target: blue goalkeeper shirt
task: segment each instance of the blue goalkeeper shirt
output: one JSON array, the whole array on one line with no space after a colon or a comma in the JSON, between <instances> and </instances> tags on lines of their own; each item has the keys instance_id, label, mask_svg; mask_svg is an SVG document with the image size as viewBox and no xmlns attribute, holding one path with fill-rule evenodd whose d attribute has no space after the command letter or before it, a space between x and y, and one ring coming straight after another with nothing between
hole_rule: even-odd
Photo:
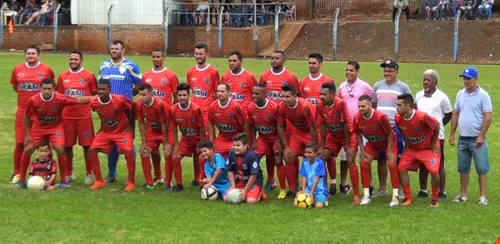
<instances>
[{"instance_id":1,"label":"blue goalkeeper shirt","mask_svg":"<svg viewBox=\"0 0 500 244\"><path fill-rule=\"evenodd\" d=\"M134 85L138 86L141 84L142 76L138 65L130 60L125 58L119 63L113 63L111 59L105 61L100 65L99 70L99 78L109 79L111 86L111 94L116 94L121 95L131 100L133 99L133 89Z\"/></svg>"}]
</instances>

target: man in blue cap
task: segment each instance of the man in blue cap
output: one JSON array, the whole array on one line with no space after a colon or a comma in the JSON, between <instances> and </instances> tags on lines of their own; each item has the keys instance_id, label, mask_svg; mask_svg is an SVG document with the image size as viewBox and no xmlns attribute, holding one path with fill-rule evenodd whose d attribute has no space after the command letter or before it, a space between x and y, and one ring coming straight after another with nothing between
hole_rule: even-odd
<instances>
[{"instance_id":1,"label":"man in blue cap","mask_svg":"<svg viewBox=\"0 0 500 244\"><path fill-rule=\"evenodd\" d=\"M458 148L458 170L460 174L461 193L455 198L454 202L463 202L467 201L467 192L469 180L469 174L471 166L471 159L473 157L477 174L478 174L480 195L479 205L487 205L488 201L486 197L487 174L489 171L489 158L487 146L486 134L491 122L492 110L492 103L489 95L483 88L478 85L478 70L474 67L466 67L460 76L463 78L464 88L457 93L451 124L449 142L451 146L455 146L455 132L458 126L459 131Z\"/></svg>"}]
</instances>

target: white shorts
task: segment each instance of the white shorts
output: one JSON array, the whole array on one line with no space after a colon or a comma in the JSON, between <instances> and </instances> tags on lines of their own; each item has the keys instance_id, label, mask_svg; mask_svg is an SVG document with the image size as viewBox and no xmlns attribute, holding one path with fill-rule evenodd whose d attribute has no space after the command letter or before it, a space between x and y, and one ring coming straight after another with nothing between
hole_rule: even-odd
<instances>
[{"instance_id":1,"label":"white shorts","mask_svg":"<svg viewBox=\"0 0 500 244\"><path fill-rule=\"evenodd\" d=\"M340 157L341 161L347 161L347 157L344 149L343 146L340 152ZM357 152L359 159L361 156L360 154L361 150L358 145L358 149ZM363 145L366 145L367 141L364 137L362 137L363 139Z\"/></svg>"}]
</instances>

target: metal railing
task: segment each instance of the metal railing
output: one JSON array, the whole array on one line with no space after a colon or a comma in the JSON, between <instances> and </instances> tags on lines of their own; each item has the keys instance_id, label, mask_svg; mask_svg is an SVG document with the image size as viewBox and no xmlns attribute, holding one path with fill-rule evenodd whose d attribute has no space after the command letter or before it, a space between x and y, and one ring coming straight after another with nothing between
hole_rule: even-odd
<instances>
[{"instance_id":1,"label":"metal railing","mask_svg":"<svg viewBox=\"0 0 500 244\"><path fill-rule=\"evenodd\" d=\"M392 9L393 4L395 0L316 0L315 11L326 13L334 13L336 8L342 9L343 12L354 14L374 14L383 12ZM415 7L419 4L419 0L409 0L409 5Z\"/></svg>"},{"instance_id":2,"label":"metal railing","mask_svg":"<svg viewBox=\"0 0 500 244\"><path fill-rule=\"evenodd\" d=\"M58 37L59 39L58 32L58 28L59 22L58 13L61 7L61 4L58 4L56 8L54 8L53 12L54 16L53 23L54 32L54 36L53 51L56 52L58 51Z\"/></svg>"}]
</instances>

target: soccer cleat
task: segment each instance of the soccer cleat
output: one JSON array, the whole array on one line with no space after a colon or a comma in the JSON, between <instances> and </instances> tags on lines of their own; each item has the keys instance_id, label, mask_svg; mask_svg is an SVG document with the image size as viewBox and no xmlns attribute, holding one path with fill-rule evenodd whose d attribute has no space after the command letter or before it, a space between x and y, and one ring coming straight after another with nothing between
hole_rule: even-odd
<instances>
[{"instance_id":1,"label":"soccer cleat","mask_svg":"<svg viewBox=\"0 0 500 244\"><path fill-rule=\"evenodd\" d=\"M275 182L267 182L265 189L265 191L269 192L270 191L274 190L277 186Z\"/></svg>"},{"instance_id":2,"label":"soccer cleat","mask_svg":"<svg viewBox=\"0 0 500 244\"><path fill-rule=\"evenodd\" d=\"M280 192L278 196L278 199L283 200L285 199L287 195L287 191L285 190L280 190Z\"/></svg>"},{"instance_id":3,"label":"soccer cleat","mask_svg":"<svg viewBox=\"0 0 500 244\"><path fill-rule=\"evenodd\" d=\"M421 191L418 192L417 197L418 198L427 198L428 197L428 193L421 190Z\"/></svg>"},{"instance_id":4,"label":"soccer cleat","mask_svg":"<svg viewBox=\"0 0 500 244\"><path fill-rule=\"evenodd\" d=\"M373 197L375 197L388 196L388 192L385 190L378 190L374 195L373 193Z\"/></svg>"},{"instance_id":5,"label":"soccer cleat","mask_svg":"<svg viewBox=\"0 0 500 244\"><path fill-rule=\"evenodd\" d=\"M324 207L328 207L329 205L328 201L325 201L324 206Z\"/></svg>"},{"instance_id":6,"label":"soccer cleat","mask_svg":"<svg viewBox=\"0 0 500 244\"><path fill-rule=\"evenodd\" d=\"M200 186L199 182L194 180L191 182L191 186L196 187L196 186Z\"/></svg>"},{"instance_id":7,"label":"soccer cleat","mask_svg":"<svg viewBox=\"0 0 500 244\"><path fill-rule=\"evenodd\" d=\"M91 174L87 175L86 176L84 182L85 185L90 185L94 182L93 175Z\"/></svg>"},{"instance_id":8,"label":"soccer cleat","mask_svg":"<svg viewBox=\"0 0 500 244\"><path fill-rule=\"evenodd\" d=\"M329 191L329 195L334 196L335 196L336 192L336 184L331 184L330 187Z\"/></svg>"},{"instance_id":9,"label":"soccer cleat","mask_svg":"<svg viewBox=\"0 0 500 244\"><path fill-rule=\"evenodd\" d=\"M352 205L354 206L356 206L360 205L360 200L358 196L354 196L353 200L352 201Z\"/></svg>"},{"instance_id":10,"label":"soccer cleat","mask_svg":"<svg viewBox=\"0 0 500 244\"><path fill-rule=\"evenodd\" d=\"M485 196L481 196L478 203L480 205L488 205L488 201Z\"/></svg>"},{"instance_id":11,"label":"soccer cleat","mask_svg":"<svg viewBox=\"0 0 500 244\"><path fill-rule=\"evenodd\" d=\"M412 199L406 198L405 199L401 205L404 206L408 206L412 204Z\"/></svg>"},{"instance_id":12,"label":"soccer cleat","mask_svg":"<svg viewBox=\"0 0 500 244\"><path fill-rule=\"evenodd\" d=\"M101 189L105 187L106 183L103 181L96 181L91 187L90 189L93 190Z\"/></svg>"},{"instance_id":13,"label":"soccer cleat","mask_svg":"<svg viewBox=\"0 0 500 244\"><path fill-rule=\"evenodd\" d=\"M152 185L144 184L142 187L142 189L147 190L154 190L154 185Z\"/></svg>"},{"instance_id":14,"label":"soccer cleat","mask_svg":"<svg viewBox=\"0 0 500 244\"><path fill-rule=\"evenodd\" d=\"M136 187L134 183L127 183L125 190L127 191L131 191L135 189Z\"/></svg>"},{"instance_id":15,"label":"soccer cleat","mask_svg":"<svg viewBox=\"0 0 500 244\"><path fill-rule=\"evenodd\" d=\"M438 197L440 199L446 199L447 197L446 193L444 192L439 192Z\"/></svg>"},{"instance_id":16,"label":"soccer cleat","mask_svg":"<svg viewBox=\"0 0 500 244\"><path fill-rule=\"evenodd\" d=\"M183 185L177 184L179 185L174 186L172 189L173 192L179 192L183 190Z\"/></svg>"},{"instance_id":17,"label":"soccer cleat","mask_svg":"<svg viewBox=\"0 0 500 244\"><path fill-rule=\"evenodd\" d=\"M113 183L117 182L117 180L115 176L110 176L108 175L105 179L105 183Z\"/></svg>"},{"instance_id":18,"label":"soccer cleat","mask_svg":"<svg viewBox=\"0 0 500 244\"><path fill-rule=\"evenodd\" d=\"M76 175L74 174L70 174L72 175L66 176L66 181L68 182L72 182L76 180Z\"/></svg>"},{"instance_id":19,"label":"soccer cleat","mask_svg":"<svg viewBox=\"0 0 500 244\"><path fill-rule=\"evenodd\" d=\"M14 185L15 188L24 189L28 188L27 187L26 183L24 181L20 180L18 180Z\"/></svg>"},{"instance_id":20,"label":"soccer cleat","mask_svg":"<svg viewBox=\"0 0 500 244\"><path fill-rule=\"evenodd\" d=\"M352 189L350 185L348 184L346 184L342 185L342 183L340 187L339 190L340 188L340 193L343 195L348 195L351 191Z\"/></svg>"},{"instance_id":21,"label":"soccer cleat","mask_svg":"<svg viewBox=\"0 0 500 244\"><path fill-rule=\"evenodd\" d=\"M364 196L361 200L360 205L367 205L371 203L371 199L367 196Z\"/></svg>"},{"instance_id":22,"label":"soccer cleat","mask_svg":"<svg viewBox=\"0 0 500 244\"><path fill-rule=\"evenodd\" d=\"M165 191L167 191L167 192L172 190L172 186L170 184L166 184L168 185L165 185Z\"/></svg>"},{"instance_id":23,"label":"soccer cleat","mask_svg":"<svg viewBox=\"0 0 500 244\"><path fill-rule=\"evenodd\" d=\"M396 197L392 197L392 199L390 203L389 204L390 207L393 207L399 205L399 199Z\"/></svg>"},{"instance_id":24,"label":"soccer cleat","mask_svg":"<svg viewBox=\"0 0 500 244\"><path fill-rule=\"evenodd\" d=\"M164 184L164 180L161 178L155 178L153 182L153 186L162 185Z\"/></svg>"},{"instance_id":25,"label":"soccer cleat","mask_svg":"<svg viewBox=\"0 0 500 244\"><path fill-rule=\"evenodd\" d=\"M64 189L70 188L70 184L66 181L61 181L61 182L58 186L59 188Z\"/></svg>"},{"instance_id":26,"label":"soccer cleat","mask_svg":"<svg viewBox=\"0 0 500 244\"><path fill-rule=\"evenodd\" d=\"M289 191L288 191L286 195L286 197L293 198L295 198L297 194L297 192Z\"/></svg>"},{"instance_id":27,"label":"soccer cleat","mask_svg":"<svg viewBox=\"0 0 500 244\"><path fill-rule=\"evenodd\" d=\"M263 201L267 200L267 194L264 192L262 192L261 196L261 200L265 200Z\"/></svg>"},{"instance_id":28,"label":"soccer cleat","mask_svg":"<svg viewBox=\"0 0 500 244\"><path fill-rule=\"evenodd\" d=\"M436 200L431 200L430 207L433 208L439 207L438 201Z\"/></svg>"},{"instance_id":29,"label":"soccer cleat","mask_svg":"<svg viewBox=\"0 0 500 244\"><path fill-rule=\"evenodd\" d=\"M16 184L20 179L20 175L18 174L13 174L11 179L11 183L14 184Z\"/></svg>"},{"instance_id":30,"label":"soccer cleat","mask_svg":"<svg viewBox=\"0 0 500 244\"><path fill-rule=\"evenodd\" d=\"M467 201L467 197L463 195L459 194L461 195L459 195L452 201L455 202L465 202Z\"/></svg>"}]
</instances>

